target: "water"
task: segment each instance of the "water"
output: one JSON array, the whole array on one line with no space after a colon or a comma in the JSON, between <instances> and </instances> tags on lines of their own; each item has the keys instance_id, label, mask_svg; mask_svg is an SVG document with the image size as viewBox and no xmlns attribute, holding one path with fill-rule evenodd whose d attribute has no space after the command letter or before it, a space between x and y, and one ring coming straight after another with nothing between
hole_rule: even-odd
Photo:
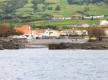
<instances>
[{"instance_id":1,"label":"water","mask_svg":"<svg viewBox=\"0 0 108 80\"><path fill-rule=\"evenodd\" d=\"M42 48L38 49L29 49L11 50L1 50L0 53L0 80L108 80L108 50L49 50L46 48Z\"/></svg>"}]
</instances>

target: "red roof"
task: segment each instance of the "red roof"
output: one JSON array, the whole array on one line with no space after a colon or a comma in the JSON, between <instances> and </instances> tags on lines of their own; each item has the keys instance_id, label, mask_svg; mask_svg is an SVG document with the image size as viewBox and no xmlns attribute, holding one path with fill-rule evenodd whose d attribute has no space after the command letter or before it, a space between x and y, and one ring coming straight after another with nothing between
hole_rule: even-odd
<instances>
[{"instance_id":1,"label":"red roof","mask_svg":"<svg viewBox=\"0 0 108 80\"><path fill-rule=\"evenodd\" d=\"M104 28L105 31L108 31L108 28Z\"/></svg>"},{"instance_id":2,"label":"red roof","mask_svg":"<svg viewBox=\"0 0 108 80\"><path fill-rule=\"evenodd\" d=\"M24 33L25 34L31 34L31 27L28 25L23 25L23 26L16 28L15 29Z\"/></svg>"},{"instance_id":3,"label":"red roof","mask_svg":"<svg viewBox=\"0 0 108 80\"><path fill-rule=\"evenodd\" d=\"M36 34L37 33L44 33L46 31L44 29L40 29L38 30L34 30Z\"/></svg>"}]
</instances>

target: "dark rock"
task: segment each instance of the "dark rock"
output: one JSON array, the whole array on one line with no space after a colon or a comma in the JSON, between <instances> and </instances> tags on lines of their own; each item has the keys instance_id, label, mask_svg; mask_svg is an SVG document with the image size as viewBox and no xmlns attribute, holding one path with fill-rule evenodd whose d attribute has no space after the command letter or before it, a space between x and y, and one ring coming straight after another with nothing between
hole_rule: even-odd
<instances>
[{"instance_id":1,"label":"dark rock","mask_svg":"<svg viewBox=\"0 0 108 80\"><path fill-rule=\"evenodd\" d=\"M49 49L108 49L108 45L99 44L93 43L61 43L59 44L49 44Z\"/></svg>"},{"instance_id":2,"label":"dark rock","mask_svg":"<svg viewBox=\"0 0 108 80\"><path fill-rule=\"evenodd\" d=\"M18 49L22 47L23 46L24 48L23 44L19 44L8 41L9 42L5 41L0 41L0 50L7 49Z\"/></svg>"}]
</instances>

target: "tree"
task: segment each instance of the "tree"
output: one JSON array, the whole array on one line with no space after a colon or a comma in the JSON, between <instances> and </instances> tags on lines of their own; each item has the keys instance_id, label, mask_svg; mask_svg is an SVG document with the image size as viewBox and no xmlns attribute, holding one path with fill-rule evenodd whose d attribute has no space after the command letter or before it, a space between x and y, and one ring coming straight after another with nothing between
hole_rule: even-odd
<instances>
[{"instance_id":1,"label":"tree","mask_svg":"<svg viewBox=\"0 0 108 80\"><path fill-rule=\"evenodd\" d=\"M13 14L17 11L15 10L21 7L28 2L26 1L28 0L17 0L19 1L15 0L7 0L1 3L0 4L0 9L4 12L2 13L7 15L9 14Z\"/></svg>"},{"instance_id":2,"label":"tree","mask_svg":"<svg viewBox=\"0 0 108 80\"><path fill-rule=\"evenodd\" d=\"M105 33L103 29L99 27L96 26L96 25L92 25L94 26L89 27L87 31L88 31L89 40L90 42L92 37L96 37L98 39L96 40L102 41L103 36L105 36Z\"/></svg>"},{"instance_id":3,"label":"tree","mask_svg":"<svg viewBox=\"0 0 108 80\"><path fill-rule=\"evenodd\" d=\"M94 20L93 16L92 15L91 20Z\"/></svg>"},{"instance_id":4,"label":"tree","mask_svg":"<svg viewBox=\"0 0 108 80\"><path fill-rule=\"evenodd\" d=\"M53 10L53 8L52 7L48 7L48 10Z\"/></svg>"},{"instance_id":5,"label":"tree","mask_svg":"<svg viewBox=\"0 0 108 80\"><path fill-rule=\"evenodd\" d=\"M103 36L105 36L105 33L103 29L101 28L95 27L94 36L100 41L102 41Z\"/></svg>"},{"instance_id":6,"label":"tree","mask_svg":"<svg viewBox=\"0 0 108 80\"><path fill-rule=\"evenodd\" d=\"M89 4L93 3L94 4L102 1L106 3L108 3L108 0L67 0L68 4L70 5L75 4L79 4L77 5L82 4L84 3Z\"/></svg>"},{"instance_id":7,"label":"tree","mask_svg":"<svg viewBox=\"0 0 108 80\"><path fill-rule=\"evenodd\" d=\"M17 32L14 28L7 26L9 25L4 24L0 24L0 37L6 37L14 35L19 35L24 34L22 32L18 31Z\"/></svg>"},{"instance_id":8,"label":"tree","mask_svg":"<svg viewBox=\"0 0 108 80\"><path fill-rule=\"evenodd\" d=\"M58 11L60 10L60 6L58 4L57 7L56 6L55 10Z\"/></svg>"},{"instance_id":9,"label":"tree","mask_svg":"<svg viewBox=\"0 0 108 80\"><path fill-rule=\"evenodd\" d=\"M108 4L108 0L103 0L103 3L104 1L107 5Z\"/></svg>"},{"instance_id":10,"label":"tree","mask_svg":"<svg viewBox=\"0 0 108 80\"><path fill-rule=\"evenodd\" d=\"M37 8L38 4L44 3L45 0L32 0L33 8L34 8L34 12L36 12L37 9L38 11L38 6Z\"/></svg>"},{"instance_id":11,"label":"tree","mask_svg":"<svg viewBox=\"0 0 108 80\"><path fill-rule=\"evenodd\" d=\"M67 0L69 5L72 5L73 4L73 0Z\"/></svg>"},{"instance_id":12,"label":"tree","mask_svg":"<svg viewBox=\"0 0 108 80\"><path fill-rule=\"evenodd\" d=\"M44 19L52 19L54 17L50 14L43 14L42 17Z\"/></svg>"}]
</instances>

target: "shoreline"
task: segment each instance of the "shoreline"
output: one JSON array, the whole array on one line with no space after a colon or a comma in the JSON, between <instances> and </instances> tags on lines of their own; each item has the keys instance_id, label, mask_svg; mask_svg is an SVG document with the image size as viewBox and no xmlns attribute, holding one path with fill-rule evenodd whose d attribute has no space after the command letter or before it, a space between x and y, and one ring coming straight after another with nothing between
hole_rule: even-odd
<instances>
[{"instance_id":1,"label":"shoreline","mask_svg":"<svg viewBox=\"0 0 108 80\"><path fill-rule=\"evenodd\" d=\"M65 43L53 44L49 44L49 50L54 50L59 49L63 50L61 49L79 49L92 50L108 50L108 42L87 42L85 43Z\"/></svg>"},{"instance_id":2,"label":"shoreline","mask_svg":"<svg viewBox=\"0 0 108 80\"><path fill-rule=\"evenodd\" d=\"M51 42L46 44L45 40L44 42L39 42L42 44L37 44L35 40L35 42L25 43L19 43L15 42L7 41L0 40L0 50L9 49L17 49L32 48L46 48L46 47L50 50L54 50L59 49L63 50L64 49L78 49L93 50L108 50L108 41L100 41L86 42L79 42L81 43L77 42L61 42L55 43L51 41L49 41Z\"/></svg>"},{"instance_id":3,"label":"shoreline","mask_svg":"<svg viewBox=\"0 0 108 80\"><path fill-rule=\"evenodd\" d=\"M9 49L20 49L26 47L24 45L20 43L21 44L9 41L6 41L0 40L0 50Z\"/></svg>"}]
</instances>

